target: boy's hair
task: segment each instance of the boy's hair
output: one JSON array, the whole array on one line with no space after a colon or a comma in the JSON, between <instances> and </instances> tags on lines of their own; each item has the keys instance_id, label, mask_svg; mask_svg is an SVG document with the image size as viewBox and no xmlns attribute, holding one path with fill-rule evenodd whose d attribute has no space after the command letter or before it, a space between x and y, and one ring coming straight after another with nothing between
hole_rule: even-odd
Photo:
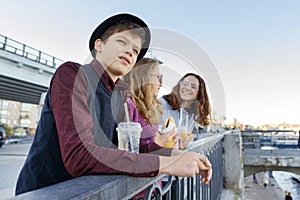
<instances>
[{"instance_id":1,"label":"boy's hair","mask_svg":"<svg viewBox=\"0 0 300 200\"><path fill-rule=\"evenodd\" d=\"M116 33L122 32L124 31L128 31L132 34L141 38L142 44L142 45L145 43L146 33L144 29L144 28L137 24L127 20L122 20L124 21L121 21L117 24L110 27L100 36L100 39L105 43L109 37ZM94 51L91 52L93 57L95 57L96 53L95 49Z\"/></svg>"},{"instance_id":2,"label":"boy's hair","mask_svg":"<svg viewBox=\"0 0 300 200\"><path fill-rule=\"evenodd\" d=\"M151 124L159 124L163 109L162 105L158 99L156 95L153 94L153 90L155 86L149 82L150 77L156 67L159 67L159 64L157 60L148 58L143 58L137 62L133 69L122 79L130 85L130 89L131 97L141 115L143 116L144 120Z\"/></svg>"}]
</instances>

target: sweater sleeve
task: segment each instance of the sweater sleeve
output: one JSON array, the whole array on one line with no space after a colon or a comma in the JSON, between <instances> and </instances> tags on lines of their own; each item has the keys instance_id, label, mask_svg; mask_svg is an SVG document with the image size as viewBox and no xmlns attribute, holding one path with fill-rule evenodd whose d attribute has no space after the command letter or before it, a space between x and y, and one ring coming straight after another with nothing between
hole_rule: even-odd
<instances>
[{"instance_id":1,"label":"sweater sleeve","mask_svg":"<svg viewBox=\"0 0 300 200\"><path fill-rule=\"evenodd\" d=\"M157 155L149 154L135 154L120 150L103 147L94 144L94 139L92 129L93 125L93 121L88 109L87 101L88 97L86 86L86 82L84 76L75 63L67 62L58 68L51 82L51 102L56 123L60 147L63 162L69 174L75 177L88 174L125 174L140 177L153 177L158 174L159 166L159 158Z\"/></svg>"}]
</instances>

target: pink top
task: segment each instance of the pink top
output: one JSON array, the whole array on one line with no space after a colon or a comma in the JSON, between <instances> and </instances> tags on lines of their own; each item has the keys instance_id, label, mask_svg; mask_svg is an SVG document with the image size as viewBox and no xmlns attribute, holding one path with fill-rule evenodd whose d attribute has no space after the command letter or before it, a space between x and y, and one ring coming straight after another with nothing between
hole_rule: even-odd
<instances>
[{"instance_id":1,"label":"pink top","mask_svg":"<svg viewBox=\"0 0 300 200\"><path fill-rule=\"evenodd\" d=\"M140 143L141 143L140 147L145 146L143 147L147 147L147 149L140 149L140 153L146 152L150 152L161 155L166 156L170 156L171 154L172 148L168 148L162 147L155 143L154 140L155 133L158 131L158 124L151 124L145 121L143 117L139 112L131 97L127 97L127 101L129 112L129 117L131 121L140 123L142 128L143 128L141 135ZM148 145L142 145L146 143Z\"/></svg>"}]
</instances>

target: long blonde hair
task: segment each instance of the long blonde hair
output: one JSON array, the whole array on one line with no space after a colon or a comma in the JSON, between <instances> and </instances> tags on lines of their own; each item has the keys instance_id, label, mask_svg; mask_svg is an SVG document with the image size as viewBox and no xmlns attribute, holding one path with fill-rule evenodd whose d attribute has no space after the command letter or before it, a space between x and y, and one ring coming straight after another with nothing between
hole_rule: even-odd
<instances>
[{"instance_id":1,"label":"long blonde hair","mask_svg":"<svg viewBox=\"0 0 300 200\"><path fill-rule=\"evenodd\" d=\"M141 115L144 117L144 120L151 124L159 124L160 120L162 114L163 108L160 102L157 98L153 91L156 86L155 86L148 81L154 69L159 67L159 64L157 60L148 58L144 58L135 64L134 68L122 79L126 82L131 86L129 86L132 99Z\"/></svg>"}]
</instances>

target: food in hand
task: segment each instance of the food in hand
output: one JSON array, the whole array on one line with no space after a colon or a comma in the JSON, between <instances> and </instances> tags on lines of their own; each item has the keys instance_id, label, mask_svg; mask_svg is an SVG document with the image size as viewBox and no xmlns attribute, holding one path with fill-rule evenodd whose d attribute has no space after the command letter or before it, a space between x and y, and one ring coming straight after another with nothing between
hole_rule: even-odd
<instances>
[{"instance_id":1,"label":"food in hand","mask_svg":"<svg viewBox=\"0 0 300 200\"><path fill-rule=\"evenodd\" d=\"M163 128L164 129L168 127L170 123L174 123L175 125L175 121L173 117L169 117L165 122Z\"/></svg>"},{"instance_id":2,"label":"food in hand","mask_svg":"<svg viewBox=\"0 0 300 200\"><path fill-rule=\"evenodd\" d=\"M167 129L170 125L171 124L175 124L175 121L173 117L171 117L167 119L164 124L163 129ZM175 138L171 138L168 143L167 143L165 147L171 148L175 146L174 145L176 144L176 141L173 139Z\"/></svg>"}]
</instances>

